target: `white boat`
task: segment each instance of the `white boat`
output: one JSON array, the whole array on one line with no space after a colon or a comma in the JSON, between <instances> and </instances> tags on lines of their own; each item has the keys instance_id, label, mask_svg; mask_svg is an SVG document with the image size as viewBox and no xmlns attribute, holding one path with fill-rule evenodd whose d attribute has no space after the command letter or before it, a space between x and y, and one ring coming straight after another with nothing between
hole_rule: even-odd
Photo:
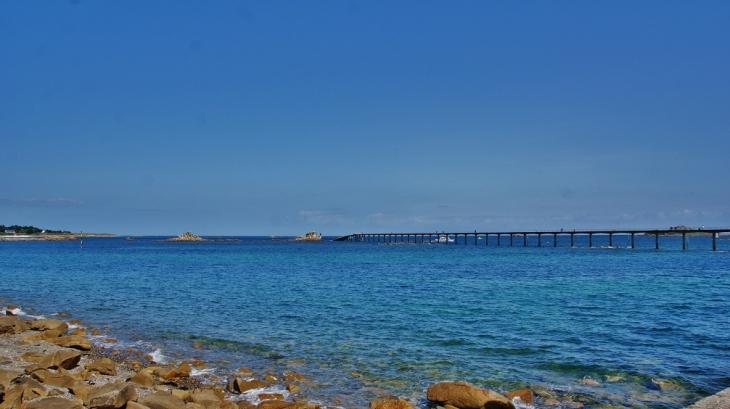
<instances>
[{"instance_id":1,"label":"white boat","mask_svg":"<svg viewBox=\"0 0 730 409\"><path fill-rule=\"evenodd\" d=\"M447 243L453 243L455 240L452 238L445 236L439 236L438 239L436 239L432 240L432 243L442 243L440 244Z\"/></svg>"}]
</instances>

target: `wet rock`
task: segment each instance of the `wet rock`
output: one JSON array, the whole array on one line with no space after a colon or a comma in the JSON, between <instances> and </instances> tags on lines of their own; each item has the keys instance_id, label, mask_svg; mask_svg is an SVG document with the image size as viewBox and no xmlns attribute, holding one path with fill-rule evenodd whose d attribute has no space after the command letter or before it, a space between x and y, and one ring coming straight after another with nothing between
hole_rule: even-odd
<instances>
[{"instance_id":1,"label":"wet rock","mask_svg":"<svg viewBox=\"0 0 730 409\"><path fill-rule=\"evenodd\" d=\"M250 380L243 380L239 378L235 378L229 381L228 388L229 392L234 393L242 393L254 389L263 388L267 386L268 384L256 379Z\"/></svg>"},{"instance_id":2,"label":"wet rock","mask_svg":"<svg viewBox=\"0 0 730 409\"><path fill-rule=\"evenodd\" d=\"M534 401L534 395L533 391L529 388L522 388L506 392L505 396L511 400L517 398L523 403L530 405L532 405Z\"/></svg>"},{"instance_id":3,"label":"wet rock","mask_svg":"<svg viewBox=\"0 0 730 409\"><path fill-rule=\"evenodd\" d=\"M202 369L207 367L207 363L204 361L200 359L194 359L190 361L190 363L193 367L198 369Z\"/></svg>"},{"instance_id":4,"label":"wet rock","mask_svg":"<svg viewBox=\"0 0 730 409\"><path fill-rule=\"evenodd\" d=\"M9 304L6 306L6 310L5 315L8 316L14 316L15 314L14 312L19 309L19 306L18 306L14 304Z\"/></svg>"},{"instance_id":5,"label":"wet rock","mask_svg":"<svg viewBox=\"0 0 730 409\"><path fill-rule=\"evenodd\" d=\"M32 377L42 383L48 385L66 388L70 388L80 380L63 369L60 369L56 371L45 369L40 369L32 373Z\"/></svg>"},{"instance_id":6,"label":"wet rock","mask_svg":"<svg viewBox=\"0 0 730 409\"><path fill-rule=\"evenodd\" d=\"M369 409L414 409L410 402L396 397L391 396L389 397L384 397L378 398L370 402Z\"/></svg>"},{"instance_id":7,"label":"wet rock","mask_svg":"<svg viewBox=\"0 0 730 409\"><path fill-rule=\"evenodd\" d=\"M545 387L538 385L531 385L530 388L534 393L536 395L542 397L540 398L549 399L557 399L557 394L553 391Z\"/></svg>"},{"instance_id":8,"label":"wet rock","mask_svg":"<svg viewBox=\"0 0 730 409\"><path fill-rule=\"evenodd\" d=\"M257 405L255 405L250 402L243 400L239 401L237 401L235 402L238 408L239 409L253 409L257 407Z\"/></svg>"},{"instance_id":9,"label":"wet rock","mask_svg":"<svg viewBox=\"0 0 730 409\"><path fill-rule=\"evenodd\" d=\"M253 376L254 372L250 368L242 367L238 369L238 374L241 376Z\"/></svg>"},{"instance_id":10,"label":"wet rock","mask_svg":"<svg viewBox=\"0 0 730 409\"><path fill-rule=\"evenodd\" d=\"M83 328L76 328L70 331L70 335L85 336L87 335L86 330Z\"/></svg>"},{"instance_id":11,"label":"wet rock","mask_svg":"<svg viewBox=\"0 0 730 409\"><path fill-rule=\"evenodd\" d=\"M625 379L623 375L606 375L605 378L605 382L611 383L620 382Z\"/></svg>"},{"instance_id":12,"label":"wet rock","mask_svg":"<svg viewBox=\"0 0 730 409\"><path fill-rule=\"evenodd\" d=\"M75 400L70 400L65 398L59 397L42 397L26 403L23 407L25 409L82 409L83 407L82 402Z\"/></svg>"},{"instance_id":13,"label":"wet rock","mask_svg":"<svg viewBox=\"0 0 730 409\"><path fill-rule=\"evenodd\" d=\"M152 409L179 409L185 407L185 402L178 398L167 392L156 392L147 396L138 403L140 403Z\"/></svg>"},{"instance_id":14,"label":"wet rock","mask_svg":"<svg viewBox=\"0 0 730 409\"><path fill-rule=\"evenodd\" d=\"M26 372L31 373L39 369L58 369L60 368L69 370L77 366L81 358L81 353L78 352L71 349L63 349L44 356L35 364L31 365L26 368Z\"/></svg>"},{"instance_id":15,"label":"wet rock","mask_svg":"<svg viewBox=\"0 0 730 409\"><path fill-rule=\"evenodd\" d=\"M132 384L124 382L115 382L106 384L98 387L94 387L89 391L86 403L89 408L100 409L115 409L124 407L128 401L137 399L137 390Z\"/></svg>"},{"instance_id":16,"label":"wet rock","mask_svg":"<svg viewBox=\"0 0 730 409\"><path fill-rule=\"evenodd\" d=\"M601 386L600 382L594 379L589 376L586 376L577 382L583 385L594 387L598 387Z\"/></svg>"},{"instance_id":17,"label":"wet rock","mask_svg":"<svg viewBox=\"0 0 730 409\"><path fill-rule=\"evenodd\" d=\"M50 342L57 345L68 348L72 348L81 350L86 351L90 350L92 346L91 342L85 337L76 335L70 335L48 340Z\"/></svg>"},{"instance_id":18,"label":"wet rock","mask_svg":"<svg viewBox=\"0 0 730 409\"><path fill-rule=\"evenodd\" d=\"M442 382L436 384L430 385L427 390L427 399L433 402L452 405L460 409L514 409L512 402L504 396L496 392L479 388L467 382Z\"/></svg>"},{"instance_id":19,"label":"wet rock","mask_svg":"<svg viewBox=\"0 0 730 409\"><path fill-rule=\"evenodd\" d=\"M289 392L292 393L297 393L301 391L301 387L299 385L293 384L288 384L286 387Z\"/></svg>"},{"instance_id":20,"label":"wet rock","mask_svg":"<svg viewBox=\"0 0 730 409\"><path fill-rule=\"evenodd\" d=\"M671 380L663 379L654 379L653 377L647 385L648 388L651 389L663 391L674 390L681 389L681 386L676 382Z\"/></svg>"},{"instance_id":21,"label":"wet rock","mask_svg":"<svg viewBox=\"0 0 730 409\"><path fill-rule=\"evenodd\" d=\"M288 382L301 381L305 380L305 376L299 373L292 371L286 371L288 372L284 373L283 379Z\"/></svg>"},{"instance_id":22,"label":"wet rock","mask_svg":"<svg viewBox=\"0 0 730 409\"><path fill-rule=\"evenodd\" d=\"M308 402L290 402L275 400L271 400L267 401L263 401L256 407L259 409L318 409L321 407L317 404Z\"/></svg>"},{"instance_id":23,"label":"wet rock","mask_svg":"<svg viewBox=\"0 0 730 409\"><path fill-rule=\"evenodd\" d=\"M258 398L263 401L264 400L282 400L284 399L284 395L280 393L262 393L258 395Z\"/></svg>"},{"instance_id":24,"label":"wet rock","mask_svg":"<svg viewBox=\"0 0 730 409\"><path fill-rule=\"evenodd\" d=\"M289 406L293 403L291 402L287 402L276 400L267 400L259 403L257 407L259 409L282 409L289 408Z\"/></svg>"},{"instance_id":25,"label":"wet rock","mask_svg":"<svg viewBox=\"0 0 730 409\"><path fill-rule=\"evenodd\" d=\"M169 381L174 380L180 378L185 378L190 376L192 369L189 364L183 363L177 367L171 366L152 366L147 368L152 369L153 374L165 380Z\"/></svg>"},{"instance_id":26,"label":"wet rock","mask_svg":"<svg viewBox=\"0 0 730 409\"><path fill-rule=\"evenodd\" d=\"M581 402L571 401L573 400L569 400L561 402L561 406L567 409L583 409L585 405Z\"/></svg>"},{"instance_id":27,"label":"wet rock","mask_svg":"<svg viewBox=\"0 0 730 409\"><path fill-rule=\"evenodd\" d=\"M108 358L99 358L86 365L86 369L90 371L97 372L103 375L108 375L113 376L117 374L116 363L112 360Z\"/></svg>"},{"instance_id":28,"label":"wet rock","mask_svg":"<svg viewBox=\"0 0 730 409\"><path fill-rule=\"evenodd\" d=\"M561 402L556 399L552 398L546 398L548 399L544 399L543 404L547 406L558 406L560 403Z\"/></svg>"},{"instance_id":29,"label":"wet rock","mask_svg":"<svg viewBox=\"0 0 730 409\"><path fill-rule=\"evenodd\" d=\"M30 329L38 331L44 331L51 330L60 331L64 333L68 329L68 325L64 321L53 319L39 319L37 320L29 321L28 325Z\"/></svg>"}]
</instances>

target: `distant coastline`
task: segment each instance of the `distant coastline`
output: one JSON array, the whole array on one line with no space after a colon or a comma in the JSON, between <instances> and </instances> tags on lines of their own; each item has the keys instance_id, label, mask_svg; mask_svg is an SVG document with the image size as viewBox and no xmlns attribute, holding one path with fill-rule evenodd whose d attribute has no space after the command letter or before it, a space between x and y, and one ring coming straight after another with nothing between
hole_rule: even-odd
<instances>
[{"instance_id":1,"label":"distant coastline","mask_svg":"<svg viewBox=\"0 0 730 409\"><path fill-rule=\"evenodd\" d=\"M51 233L52 234L43 233L41 234L0 234L0 241L64 241L77 240L85 238L101 238L116 237L116 234L106 233L63 233L59 234Z\"/></svg>"}]
</instances>

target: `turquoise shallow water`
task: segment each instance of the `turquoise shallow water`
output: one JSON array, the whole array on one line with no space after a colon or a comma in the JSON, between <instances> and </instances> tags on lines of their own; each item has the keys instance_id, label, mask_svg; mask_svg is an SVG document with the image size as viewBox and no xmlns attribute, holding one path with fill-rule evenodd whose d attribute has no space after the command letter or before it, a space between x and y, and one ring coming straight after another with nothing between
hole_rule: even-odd
<instances>
[{"instance_id":1,"label":"turquoise shallow water","mask_svg":"<svg viewBox=\"0 0 730 409\"><path fill-rule=\"evenodd\" d=\"M640 238L641 249L580 249L556 248L499 248L470 245L382 245L362 243L297 243L260 238L241 238L236 242L165 243L156 238L86 240L82 250L77 242L0 242L0 301L20 303L29 312L49 313L62 309L124 341L151 350L159 348L170 357L202 356L221 373L245 365L260 370L289 368L308 374L316 383L306 392L316 399L349 407L365 406L371 397L390 392L418 400L429 383L447 379L462 379L500 390L526 385L538 385L573 395L594 408L609 404L633 407L674 408L730 385L730 240L720 239L720 252L709 252L709 239L693 237L688 252L678 251L678 238L663 238L668 250L654 252L652 239ZM671 380L672 389L659 391L651 379ZM600 387L580 383L585 376L600 382ZM190 348L196 341L206 346L203 350Z\"/></svg>"}]
</instances>

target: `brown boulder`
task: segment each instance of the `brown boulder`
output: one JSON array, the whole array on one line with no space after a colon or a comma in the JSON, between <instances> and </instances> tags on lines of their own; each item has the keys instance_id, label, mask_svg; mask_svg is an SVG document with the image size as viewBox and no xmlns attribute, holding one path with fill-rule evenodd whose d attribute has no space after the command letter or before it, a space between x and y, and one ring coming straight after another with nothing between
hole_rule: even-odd
<instances>
[{"instance_id":1,"label":"brown boulder","mask_svg":"<svg viewBox=\"0 0 730 409\"><path fill-rule=\"evenodd\" d=\"M11 382L23 374L23 370L0 368L0 386L8 388Z\"/></svg>"},{"instance_id":2,"label":"brown boulder","mask_svg":"<svg viewBox=\"0 0 730 409\"><path fill-rule=\"evenodd\" d=\"M14 402L23 402L46 396L48 391L45 386L44 386L35 380L30 378L24 378L23 380L15 384L5 391L4 400L0 407L2 409L11 408L15 408ZM8 405L4 404L9 401Z\"/></svg>"},{"instance_id":3,"label":"brown boulder","mask_svg":"<svg viewBox=\"0 0 730 409\"><path fill-rule=\"evenodd\" d=\"M263 401L264 400L282 400L284 399L284 395L280 393L262 393L258 395L258 398Z\"/></svg>"},{"instance_id":4,"label":"brown boulder","mask_svg":"<svg viewBox=\"0 0 730 409\"><path fill-rule=\"evenodd\" d=\"M86 365L86 370L97 372L103 375L110 375L112 376L117 374L116 363L112 360L108 358L99 358Z\"/></svg>"},{"instance_id":5,"label":"brown boulder","mask_svg":"<svg viewBox=\"0 0 730 409\"><path fill-rule=\"evenodd\" d=\"M320 406L317 404L304 401L292 402L283 401L275 400L261 401L257 407L259 409L320 409Z\"/></svg>"},{"instance_id":6,"label":"brown boulder","mask_svg":"<svg viewBox=\"0 0 730 409\"><path fill-rule=\"evenodd\" d=\"M515 408L511 401L502 395L490 390L484 390L466 382L443 382L431 385L427 388L427 399L442 405L451 405L461 409L513 409Z\"/></svg>"},{"instance_id":7,"label":"brown boulder","mask_svg":"<svg viewBox=\"0 0 730 409\"><path fill-rule=\"evenodd\" d=\"M77 382L72 385L68 387L68 388L73 395L85 402L88 401L88 396L92 388L92 386L84 382Z\"/></svg>"},{"instance_id":8,"label":"brown boulder","mask_svg":"<svg viewBox=\"0 0 730 409\"><path fill-rule=\"evenodd\" d=\"M301 387L299 385L293 384L288 384L286 387L289 392L292 393L297 393L301 391Z\"/></svg>"},{"instance_id":9,"label":"brown boulder","mask_svg":"<svg viewBox=\"0 0 730 409\"><path fill-rule=\"evenodd\" d=\"M35 363L38 363L47 355L40 352L27 352L22 354L19 358L24 361Z\"/></svg>"},{"instance_id":10,"label":"brown boulder","mask_svg":"<svg viewBox=\"0 0 730 409\"><path fill-rule=\"evenodd\" d=\"M235 402L238 408L239 409L254 409L258 406L250 402L244 400L240 400Z\"/></svg>"},{"instance_id":11,"label":"brown boulder","mask_svg":"<svg viewBox=\"0 0 730 409\"><path fill-rule=\"evenodd\" d=\"M190 401L191 401L200 405L207 409L217 409L221 404L223 400L214 390L210 389L195 389L190 395Z\"/></svg>"},{"instance_id":12,"label":"brown boulder","mask_svg":"<svg viewBox=\"0 0 730 409\"><path fill-rule=\"evenodd\" d=\"M92 345L90 341L86 337L75 335L70 335L47 340L50 342L57 345L64 347L77 349L87 351L91 349Z\"/></svg>"},{"instance_id":13,"label":"brown boulder","mask_svg":"<svg viewBox=\"0 0 730 409\"><path fill-rule=\"evenodd\" d=\"M390 396L392 397L384 397L378 398L370 402L370 409L414 409L410 402L406 401L406 400Z\"/></svg>"},{"instance_id":14,"label":"brown boulder","mask_svg":"<svg viewBox=\"0 0 730 409\"><path fill-rule=\"evenodd\" d=\"M0 316L0 335L9 334L14 334L22 332L28 329L26 321L14 316Z\"/></svg>"},{"instance_id":15,"label":"brown boulder","mask_svg":"<svg viewBox=\"0 0 730 409\"><path fill-rule=\"evenodd\" d=\"M82 402L75 400L71 400L60 397L42 397L26 403L23 407L25 409L82 409L83 407Z\"/></svg>"},{"instance_id":16,"label":"brown boulder","mask_svg":"<svg viewBox=\"0 0 730 409\"><path fill-rule=\"evenodd\" d=\"M254 389L263 388L267 386L267 384L259 380L254 379L249 381L238 378L234 378L229 381L227 389L232 393L242 393Z\"/></svg>"},{"instance_id":17,"label":"brown boulder","mask_svg":"<svg viewBox=\"0 0 730 409\"><path fill-rule=\"evenodd\" d=\"M131 383L115 382L92 388L89 392L86 403L89 408L104 409L115 409L124 407L128 401L137 400L137 390Z\"/></svg>"},{"instance_id":18,"label":"brown boulder","mask_svg":"<svg viewBox=\"0 0 730 409\"><path fill-rule=\"evenodd\" d=\"M64 335L65 331L55 329L53 330L46 330L39 332L34 333L23 337L23 341L27 342L48 341L60 337Z\"/></svg>"},{"instance_id":19,"label":"brown boulder","mask_svg":"<svg viewBox=\"0 0 730 409\"><path fill-rule=\"evenodd\" d=\"M156 392L147 396L138 403L140 403L152 409L180 409L185 407L185 402L176 397L169 393L165 392Z\"/></svg>"},{"instance_id":20,"label":"brown boulder","mask_svg":"<svg viewBox=\"0 0 730 409\"><path fill-rule=\"evenodd\" d=\"M289 402L277 400L266 400L260 402L257 406L258 409L282 409L289 408L292 403L293 402Z\"/></svg>"},{"instance_id":21,"label":"brown boulder","mask_svg":"<svg viewBox=\"0 0 730 409\"><path fill-rule=\"evenodd\" d=\"M305 378L305 376L299 373L293 371L289 371L285 373L283 377L285 381L289 382L298 381L303 381Z\"/></svg>"},{"instance_id":22,"label":"brown boulder","mask_svg":"<svg viewBox=\"0 0 730 409\"><path fill-rule=\"evenodd\" d=\"M45 369L39 369L41 370L34 371L31 376L35 379L44 384L58 387L69 388L78 382L79 380L64 369L60 369L56 371Z\"/></svg>"},{"instance_id":23,"label":"brown boulder","mask_svg":"<svg viewBox=\"0 0 730 409\"><path fill-rule=\"evenodd\" d=\"M131 377L130 381L139 385L147 387L151 387L157 383L154 378L149 371L142 370Z\"/></svg>"},{"instance_id":24,"label":"brown boulder","mask_svg":"<svg viewBox=\"0 0 730 409\"><path fill-rule=\"evenodd\" d=\"M36 320L28 321L28 327L33 330L45 331L49 330L53 330L60 331L64 333L68 329L68 325L64 321L53 319L40 319Z\"/></svg>"},{"instance_id":25,"label":"brown boulder","mask_svg":"<svg viewBox=\"0 0 730 409\"><path fill-rule=\"evenodd\" d=\"M48 354L39 359L38 363L26 367L26 372L31 373L39 369L56 369L60 368L67 369L72 369L77 366L82 354L71 349L62 349L50 354Z\"/></svg>"},{"instance_id":26,"label":"brown boulder","mask_svg":"<svg viewBox=\"0 0 730 409\"><path fill-rule=\"evenodd\" d=\"M505 396L511 400L515 398L519 398L521 402L530 405L532 405L534 401L534 395L533 391L529 388L523 388L506 392Z\"/></svg>"},{"instance_id":27,"label":"brown boulder","mask_svg":"<svg viewBox=\"0 0 730 409\"><path fill-rule=\"evenodd\" d=\"M126 409L150 409L150 408L146 406L136 402L131 401L127 403Z\"/></svg>"}]
</instances>

